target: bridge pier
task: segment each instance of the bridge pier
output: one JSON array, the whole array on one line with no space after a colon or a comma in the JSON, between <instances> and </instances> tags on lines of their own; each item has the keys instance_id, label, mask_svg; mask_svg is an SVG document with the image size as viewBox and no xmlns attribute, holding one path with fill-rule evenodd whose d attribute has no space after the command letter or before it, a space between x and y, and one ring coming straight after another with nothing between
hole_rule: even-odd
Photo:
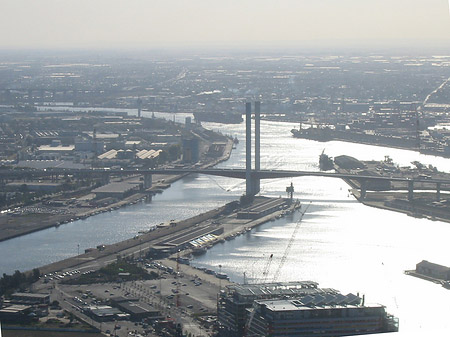
<instances>
[{"instance_id":1,"label":"bridge pier","mask_svg":"<svg viewBox=\"0 0 450 337\"><path fill-rule=\"evenodd\" d=\"M436 197L436 201L438 201L438 203L441 199L441 183L436 183L436 192L437 190Z\"/></svg>"},{"instance_id":2,"label":"bridge pier","mask_svg":"<svg viewBox=\"0 0 450 337\"><path fill-rule=\"evenodd\" d=\"M365 199L367 192L367 182L366 180L362 180L360 183L360 199L363 200Z\"/></svg>"},{"instance_id":3,"label":"bridge pier","mask_svg":"<svg viewBox=\"0 0 450 337\"><path fill-rule=\"evenodd\" d=\"M144 174L144 189L148 189L148 188L152 187L152 174Z\"/></svg>"},{"instance_id":4,"label":"bridge pier","mask_svg":"<svg viewBox=\"0 0 450 337\"><path fill-rule=\"evenodd\" d=\"M260 191L260 179L253 174L252 175L251 182L252 194L253 196L259 193Z\"/></svg>"},{"instance_id":5,"label":"bridge pier","mask_svg":"<svg viewBox=\"0 0 450 337\"><path fill-rule=\"evenodd\" d=\"M414 183L411 179L409 182L408 180L408 201L412 201L413 199L414 187Z\"/></svg>"}]
</instances>

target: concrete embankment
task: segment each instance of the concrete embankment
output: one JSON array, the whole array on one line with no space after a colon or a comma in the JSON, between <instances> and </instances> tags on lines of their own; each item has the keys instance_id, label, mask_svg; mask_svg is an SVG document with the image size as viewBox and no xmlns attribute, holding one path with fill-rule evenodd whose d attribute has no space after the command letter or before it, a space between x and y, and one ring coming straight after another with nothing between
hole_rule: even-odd
<instances>
[{"instance_id":1,"label":"concrete embankment","mask_svg":"<svg viewBox=\"0 0 450 337\"><path fill-rule=\"evenodd\" d=\"M282 217L284 214L291 213L300 207L300 202L295 202L291 203L285 199L279 199L283 201L276 209L272 209L258 218L252 219L243 219L239 218L238 213L241 209L236 201L213 210L201 214L188 219L173 223L127 240L95 249L87 253L47 265L40 268L42 274L47 274L52 272L75 268L79 268L84 265L93 265L100 266L108 263L118 255L127 256L138 253L143 254L156 247L166 247L176 251L183 248L182 254L189 254L193 252L188 243L207 233L220 233L215 240L208 243L209 246L217 243L224 239L240 234L254 227L271 220ZM255 202L257 206L276 199L258 197Z\"/></svg>"}]
</instances>

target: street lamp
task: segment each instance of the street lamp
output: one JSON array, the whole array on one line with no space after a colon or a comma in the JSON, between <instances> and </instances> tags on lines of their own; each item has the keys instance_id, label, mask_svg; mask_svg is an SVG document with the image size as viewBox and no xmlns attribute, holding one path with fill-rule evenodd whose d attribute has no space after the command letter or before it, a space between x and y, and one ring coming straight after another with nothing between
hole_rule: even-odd
<instances>
[{"instance_id":1,"label":"street lamp","mask_svg":"<svg viewBox=\"0 0 450 337\"><path fill-rule=\"evenodd\" d=\"M222 266L223 265L219 264L219 275L220 273L219 280L219 288L221 292L221 281L222 280L221 276L222 278L221 271Z\"/></svg>"}]
</instances>

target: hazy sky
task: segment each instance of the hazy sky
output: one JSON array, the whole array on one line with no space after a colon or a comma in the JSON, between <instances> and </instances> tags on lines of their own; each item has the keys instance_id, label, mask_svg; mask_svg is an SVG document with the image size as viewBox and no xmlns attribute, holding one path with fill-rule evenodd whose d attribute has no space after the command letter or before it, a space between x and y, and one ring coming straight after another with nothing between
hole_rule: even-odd
<instances>
[{"instance_id":1,"label":"hazy sky","mask_svg":"<svg viewBox=\"0 0 450 337\"><path fill-rule=\"evenodd\" d=\"M130 47L153 48L177 45L181 46L240 45L246 43L250 46L279 44L294 45L299 42L320 43L352 40L365 41L430 40L450 40L449 0L166 0L0 0L0 48L41 48L67 47L86 48L97 47L111 48Z\"/></svg>"}]
</instances>

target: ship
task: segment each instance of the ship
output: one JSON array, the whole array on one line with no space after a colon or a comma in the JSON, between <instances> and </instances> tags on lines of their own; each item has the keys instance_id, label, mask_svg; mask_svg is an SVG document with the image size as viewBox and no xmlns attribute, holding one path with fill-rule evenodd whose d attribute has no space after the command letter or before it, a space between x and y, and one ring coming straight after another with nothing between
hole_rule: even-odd
<instances>
[{"instance_id":1,"label":"ship","mask_svg":"<svg viewBox=\"0 0 450 337\"><path fill-rule=\"evenodd\" d=\"M319 168L321 171L325 171L332 170L334 167L334 163L333 159L324 153L324 149L319 157Z\"/></svg>"},{"instance_id":2,"label":"ship","mask_svg":"<svg viewBox=\"0 0 450 337\"><path fill-rule=\"evenodd\" d=\"M295 138L300 138L318 141L322 142L326 142L332 140L333 140L334 134L334 129L333 131L330 127L324 126L320 126L314 127L312 126L306 129L302 129L302 124L300 124L300 128L298 129L292 129L291 132Z\"/></svg>"},{"instance_id":3,"label":"ship","mask_svg":"<svg viewBox=\"0 0 450 337\"><path fill-rule=\"evenodd\" d=\"M200 112L194 112L193 114L196 121L197 122L214 122L228 124L238 124L242 122L243 120L242 115L241 113L231 112L202 112L198 111Z\"/></svg>"}]
</instances>

